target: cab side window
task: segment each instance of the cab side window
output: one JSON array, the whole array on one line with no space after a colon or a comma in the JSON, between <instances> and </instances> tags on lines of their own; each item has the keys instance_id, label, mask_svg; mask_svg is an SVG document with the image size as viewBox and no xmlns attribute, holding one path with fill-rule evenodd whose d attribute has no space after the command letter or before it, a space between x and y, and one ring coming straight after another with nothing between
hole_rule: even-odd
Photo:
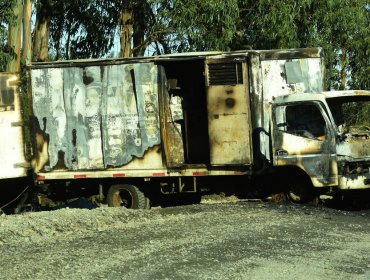
<instances>
[{"instance_id":1,"label":"cab side window","mask_svg":"<svg viewBox=\"0 0 370 280\"><path fill-rule=\"evenodd\" d=\"M281 107L275 112L280 116L275 119L279 120L277 122L278 129L287 133L293 134L299 136L312 139L322 140L326 139L327 134L325 121L318 107L314 104L300 104L298 105L289 105ZM280 121L285 118L285 123Z\"/></svg>"}]
</instances>

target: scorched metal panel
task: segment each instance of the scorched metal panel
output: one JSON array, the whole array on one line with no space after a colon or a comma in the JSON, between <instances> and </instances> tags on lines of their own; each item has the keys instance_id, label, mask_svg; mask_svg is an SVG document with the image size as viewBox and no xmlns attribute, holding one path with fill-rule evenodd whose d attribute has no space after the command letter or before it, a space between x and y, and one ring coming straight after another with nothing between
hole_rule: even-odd
<instances>
[{"instance_id":1,"label":"scorched metal panel","mask_svg":"<svg viewBox=\"0 0 370 280\"><path fill-rule=\"evenodd\" d=\"M122 166L126 165L135 158L141 158L149 148L160 144L160 135L158 109L158 68L152 63L143 63L139 64L130 64L78 67L50 68L32 69L31 73L32 83L33 109L35 117L36 139L37 149L34 163L37 171L42 170L46 171L56 169L79 170L91 170Z\"/></svg>"}]
</instances>

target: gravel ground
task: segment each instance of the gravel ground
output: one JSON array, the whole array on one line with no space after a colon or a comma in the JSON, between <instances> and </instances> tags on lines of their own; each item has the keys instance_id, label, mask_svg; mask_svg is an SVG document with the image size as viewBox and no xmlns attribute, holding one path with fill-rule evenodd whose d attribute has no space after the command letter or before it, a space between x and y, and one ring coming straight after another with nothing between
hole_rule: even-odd
<instances>
[{"instance_id":1,"label":"gravel ground","mask_svg":"<svg viewBox=\"0 0 370 280\"><path fill-rule=\"evenodd\" d=\"M281 203L241 201L231 198L220 200L203 200L201 205L160 208L154 208L150 210L133 210L103 207L90 210L86 209L62 209L54 211L29 213L20 215L0 216L0 279L365 279L370 279L370 210L352 211L353 212L320 207L297 206Z\"/></svg>"}]
</instances>

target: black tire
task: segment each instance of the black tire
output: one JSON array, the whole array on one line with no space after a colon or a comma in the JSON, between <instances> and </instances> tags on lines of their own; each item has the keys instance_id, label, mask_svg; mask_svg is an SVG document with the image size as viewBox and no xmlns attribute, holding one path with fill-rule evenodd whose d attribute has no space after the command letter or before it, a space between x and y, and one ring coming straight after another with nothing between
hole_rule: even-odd
<instances>
[{"instance_id":1,"label":"black tire","mask_svg":"<svg viewBox=\"0 0 370 280\"><path fill-rule=\"evenodd\" d=\"M17 203L17 204L14 210L14 214L18 214L22 212L24 205L27 200L29 196L29 192L27 191L25 191Z\"/></svg>"},{"instance_id":2,"label":"black tire","mask_svg":"<svg viewBox=\"0 0 370 280\"><path fill-rule=\"evenodd\" d=\"M145 197L145 205L144 209L150 209L151 207L151 202L149 198L147 197Z\"/></svg>"},{"instance_id":3,"label":"black tire","mask_svg":"<svg viewBox=\"0 0 370 280\"><path fill-rule=\"evenodd\" d=\"M124 184L116 184L118 185L113 185L109 188L107 196L107 203L109 207L123 207L131 209L150 209L150 201L138 187L132 185Z\"/></svg>"},{"instance_id":4,"label":"black tire","mask_svg":"<svg viewBox=\"0 0 370 280\"><path fill-rule=\"evenodd\" d=\"M313 187L309 182L299 181L294 181L296 182L291 182L285 193L287 200L295 204L302 204L313 203L317 200L317 196Z\"/></svg>"}]
</instances>

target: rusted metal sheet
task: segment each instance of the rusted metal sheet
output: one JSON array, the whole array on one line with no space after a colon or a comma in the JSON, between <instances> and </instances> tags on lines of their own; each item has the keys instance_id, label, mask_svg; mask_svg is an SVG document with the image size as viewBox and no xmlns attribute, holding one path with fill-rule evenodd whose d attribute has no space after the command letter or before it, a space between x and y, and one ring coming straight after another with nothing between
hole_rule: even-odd
<instances>
[{"instance_id":1,"label":"rusted metal sheet","mask_svg":"<svg viewBox=\"0 0 370 280\"><path fill-rule=\"evenodd\" d=\"M126 165L135 158L141 158L149 148L160 145L159 113L158 108L158 67L151 63L129 64L82 67L49 68L31 69L33 108L36 125L36 139L38 147L34 163L36 171L43 170L92 170Z\"/></svg>"},{"instance_id":2,"label":"rusted metal sheet","mask_svg":"<svg viewBox=\"0 0 370 280\"><path fill-rule=\"evenodd\" d=\"M323 52L321 48L314 47L312 48L307 48L285 49L281 49L256 51L259 53L262 60L289 60L293 59L310 58L316 58L320 57L323 58Z\"/></svg>"},{"instance_id":3,"label":"rusted metal sheet","mask_svg":"<svg viewBox=\"0 0 370 280\"><path fill-rule=\"evenodd\" d=\"M255 165L258 169L263 167L266 161L271 163L270 142L270 116L264 117L265 112L270 112L269 104L264 102L263 89L263 85L262 81L263 77L261 69L261 59L260 55L252 54L249 59L250 67L250 92L251 108L253 108L253 116L252 120L253 128L252 138L253 144L254 161Z\"/></svg>"},{"instance_id":4,"label":"rusted metal sheet","mask_svg":"<svg viewBox=\"0 0 370 280\"><path fill-rule=\"evenodd\" d=\"M0 129L1 133L0 158L0 179L15 178L27 176L27 164L24 153L24 145L21 110L21 103L19 91L19 76L15 74L5 73L0 73Z\"/></svg>"},{"instance_id":5,"label":"rusted metal sheet","mask_svg":"<svg viewBox=\"0 0 370 280\"><path fill-rule=\"evenodd\" d=\"M166 166L170 168L173 167L179 167L183 165L185 160L184 152L183 137L183 133L181 129L181 125L176 122L183 120L183 115L181 101L177 99L181 97L171 97L169 91L171 87L171 83L176 83L176 81L169 81L167 83L165 74L163 66L160 70L162 81L161 83L160 94L161 123L164 152L165 156ZM176 88L176 85L172 86Z\"/></svg>"},{"instance_id":6,"label":"rusted metal sheet","mask_svg":"<svg viewBox=\"0 0 370 280\"><path fill-rule=\"evenodd\" d=\"M187 166L187 168L183 168L167 169L163 167L161 168L153 168L153 165L149 168L143 168L142 164L147 162L147 155L146 153L143 159L137 158L129 163L130 168L122 167L124 168L110 168L100 172L93 170L60 171L56 172L39 172L37 178L39 181L52 180L84 178L90 179L97 178L137 178L142 177L146 178L153 177L172 177L195 176L234 176L232 175L242 176L248 173L244 171L234 170L229 168L227 169L217 169L211 170L204 166L201 167ZM151 149L149 157L154 156L153 160L156 156L157 149Z\"/></svg>"},{"instance_id":7,"label":"rusted metal sheet","mask_svg":"<svg viewBox=\"0 0 370 280\"><path fill-rule=\"evenodd\" d=\"M323 80L321 58L303 58L305 59L283 60L270 60L261 62L263 78L263 83L264 99L267 101L271 101L273 97L275 97L289 94L302 93L320 93L323 89Z\"/></svg>"},{"instance_id":8,"label":"rusted metal sheet","mask_svg":"<svg viewBox=\"0 0 370 280\"><path fill-rule=\"evenodd\" d=\"M338 187L342 190L355 190L370 189L370 175L368 174L358 174L354 175L347 175L339 176L339 183Z\"/></svg>"},{"instance_id":9,"label":"rusted metal sheet","mask_svg":"<svg viewBox=\"0 0 370 280\"><path fill-rule=\"evenodd\" d=\"M355 189L370 189L370 138L362 139L348 140L338 143L337 147L337 151L338 155L337 157L339 169L339 188L344 190Z\"/></svg>"},{"instance_id":10,"label":"rusted metal sheet","mask_svg":"<svg viewBox=\"0 0 370 280\"><path fill-rule=\"evenodd\" d=\"M211 165L250 165L253 161L251 145L251 127L250 104L249 100L247 66L245 61L235 62L222 59L208 59L206 69L208 86L207 99L208 123L208 129L210 148L210 161Z\"/></svg>"},{"instance_id":11,"label":"rusted metal sheet","mask_svg":"<svg viewBox=\"0 0 370 280\"><path fill-rule=\"evenodd\" d=\"M369 139L367 142L363 141L359 141L356 145L348 145L345 143L341 143L337 145L338 149L338 157L337 157L339 169L339 183L338 185L340 189L348 190L349 189L363 189L370 188L370 150ZM365 147L359 148L361 144L364 144Z\"/></svg>"}]
</instances>

